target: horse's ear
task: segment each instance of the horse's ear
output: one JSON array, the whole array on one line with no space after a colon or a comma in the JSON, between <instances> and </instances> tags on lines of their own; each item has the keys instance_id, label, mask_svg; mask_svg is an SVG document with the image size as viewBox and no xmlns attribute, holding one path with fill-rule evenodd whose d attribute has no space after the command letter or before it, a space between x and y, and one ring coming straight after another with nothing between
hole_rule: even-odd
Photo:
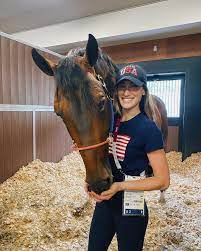
<instances>
[{"instance_id":1,"label":"horse's ear","mask_svg":"<svg viewBox=\"0 0 201 251\"><path fill-rule=\"evenodd\" d=\"M54 76L54 72L56 68L57 65L51 61L40 55L34 47L32 50L32 57L36 65L46 74L50 76Z\"/></svg>"},{"instance_id":2,"label":"horse's ear","mask_svg":"<svg viewBox=\"0 0 201 251\"><path fill-rule=\"evenodd\" d=\"M98 58L98 44L96 39L95 38L92 34L89 34L88 40L86 48L86 56L87 60L90 65L91 66L93 67L95 65Z\"/></svg>"}]
</instances>

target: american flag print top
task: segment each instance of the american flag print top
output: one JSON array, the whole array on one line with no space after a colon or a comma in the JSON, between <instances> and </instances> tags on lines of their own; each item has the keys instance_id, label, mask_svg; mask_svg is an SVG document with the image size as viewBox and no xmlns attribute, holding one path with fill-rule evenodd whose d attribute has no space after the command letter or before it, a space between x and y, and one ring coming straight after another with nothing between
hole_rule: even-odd
<instances>
[{"instance_id":1,"label":"american flag print top","mask_svg":"<svg viewBox=\"0 0 201 251\"><path fill-rule=\"evenodd\" d=\"M118 134L116 138L116 154L119 161L123 161L125 157L126 148L131 138L130 136L124 135L120 135ZM109 146L109 154L113 154L112 145L112 143L110 143Z\"/></svg>"}]
</instances>

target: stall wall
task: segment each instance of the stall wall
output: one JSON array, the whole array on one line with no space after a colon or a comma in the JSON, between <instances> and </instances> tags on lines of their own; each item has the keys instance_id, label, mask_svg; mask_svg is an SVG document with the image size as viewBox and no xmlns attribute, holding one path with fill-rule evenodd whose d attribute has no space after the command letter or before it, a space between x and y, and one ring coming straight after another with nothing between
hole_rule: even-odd
<instances>
[{"instance_id":1,"label":"stall wall","mask_svg":"<svg viewBox=\"0 0 201 251\"><path fill-rule=\"evenodd\" d=\"M2 182L15 173L21 166L26 165L34 159L38 158L43 161L52 161L57 162L66 154L70 151L71 139L62 121L53 111L54 90L55 86L54 80L43 73L38 69L32 60L31 53L32 47L12 40L0 34L0 182ZM40 52L53 60L58 58L50 53L52 52Z\"/></svg>"},{"instance_id":2,"label":"stall wall","mask_svg":"<svg viewBox=\"0 0 201 251\"><path fill-rule=\"evenodd\" d=\"M162 39L153 40L135 43L124 44L105 47L103 49L114 61L115 63L120 64L135 62L145 61L149 61L165 59L178 58L198 56L201 56L201 33L197 34L183 36L173 37Z\"/></svg>"}]
</instances>

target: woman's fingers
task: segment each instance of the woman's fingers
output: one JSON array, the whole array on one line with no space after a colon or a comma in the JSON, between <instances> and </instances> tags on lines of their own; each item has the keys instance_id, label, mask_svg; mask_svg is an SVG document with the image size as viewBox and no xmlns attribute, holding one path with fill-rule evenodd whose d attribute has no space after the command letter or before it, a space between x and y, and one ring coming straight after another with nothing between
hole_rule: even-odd
<instances>
[{"instance_id":1,"label":"woman's fingers","mask_svg":"<svg viewBox=\"0 0 201 251\"><path fill-rule=\"evenodd\" d=\"M109 187L111 188L101 193L102 196L112 196L118 192L118 183L113 183L111 187Z\"/></svg>"},{"instance_id":2,"label":"woman's fingers","mask_svg":"<svg viewBox=\"0 0 201 251\"><path fill-rule=\"evenodd\" d=\"M112 198L112 195L108 195L110 196L101 196L102 198L102 200L108 200Z\"/></svg>"},{"instance_id":3,"label":"woman's fingers","mask_svg":"<svg viewBox=\"0 0 201 251\"><path fill-rule=\"evenodd\" d=\"M103 192L102 191L101 196L108 196L112 194L112 191L110 190L108 190Z\"/></svg>"},{"instance_id":4,"label":"woman's fingers","mask_svg":"<svg viewBox=\"0 0 201 251\"><path fill-rule=\"evenodd\" d=\"M102 200L101 196L92 191L90 193L89 191L90 198L91 196L94 200L95 198L95 201L99 202L103 201Z\"/></svg>"},{"instance_id":5,"label":"woman's fingers","mask_svg":"<svg viewBox=\"0 0 201 251\"><path fill-rule=\"evenodd\" d=\"M100 202L104 200L108 200L111 199L111 198L118 190L117 184L113 184L109 190L108 188L108 190L101 193L100 195L95 193L94 191L88 191L89 196L95 200L95 201Z\"/></svg>"}]
</instances>

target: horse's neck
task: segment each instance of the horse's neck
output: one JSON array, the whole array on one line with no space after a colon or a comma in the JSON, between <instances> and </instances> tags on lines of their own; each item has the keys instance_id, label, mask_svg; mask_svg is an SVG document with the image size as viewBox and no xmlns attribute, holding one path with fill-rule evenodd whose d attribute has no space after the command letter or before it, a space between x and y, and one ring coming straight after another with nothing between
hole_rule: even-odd
<instances>
[{"instance_id":1,"label":"horse's neck","mask_svg":"<svg viewBox=\"0 0 201 251\"><path fill-rule=\"evenodd\" d=\"M154 121L159 128L161 128L161 117L160 112L157 106L156 101L156 97L152 95L149 95L149 99L146 105L145 106L145 112L150 119Z\"/></svg>"}]
</instances>

